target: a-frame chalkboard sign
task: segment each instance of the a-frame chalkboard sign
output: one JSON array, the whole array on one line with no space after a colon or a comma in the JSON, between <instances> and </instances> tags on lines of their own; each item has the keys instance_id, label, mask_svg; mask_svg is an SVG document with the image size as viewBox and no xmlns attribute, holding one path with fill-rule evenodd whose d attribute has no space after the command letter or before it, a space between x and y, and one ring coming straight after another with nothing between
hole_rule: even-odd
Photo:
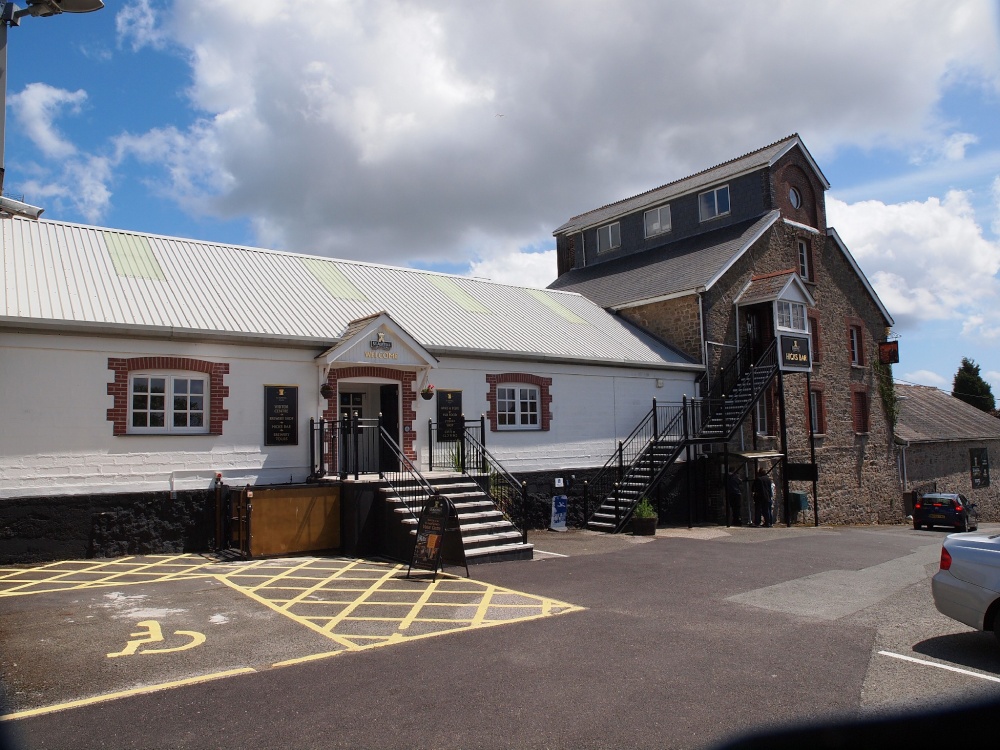
<instances>
[{"instance_id":1,"label":"a-frame chalkboard sign","mask_svg":"<svg viewBox=\"0 0 1000 750\"><path fill-rule=\"evenodd\" d=\"M431 570L435 576L439 568L443 568L443 562L465 566L467 578L469 573L456 511L451 501L442 495L436 494L431 496L421 513L418 522L416 541L407 574L408 578L413 569Z\"/></svg>"}]
</instances>

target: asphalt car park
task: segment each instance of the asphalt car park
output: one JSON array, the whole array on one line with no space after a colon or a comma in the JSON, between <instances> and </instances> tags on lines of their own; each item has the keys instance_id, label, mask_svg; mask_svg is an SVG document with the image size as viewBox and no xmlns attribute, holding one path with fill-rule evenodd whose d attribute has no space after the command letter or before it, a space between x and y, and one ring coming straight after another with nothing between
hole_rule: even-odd
<instances>
[{"instance_id":1,"label":"asphalt car park","mask_svg":"<svg viewBox=\"0 0 1000 750\"><path fill-rule=\"evenodd\" d=\"M835 720L910 715L946 705L963 706L1000 695L1000 650L991 634L979 633L936 612L929 591L946 533L893 526L856 528L660 529L653 539L579 532L534 534L535 561L479 566L431 581L405 579L405 565L333 558L290 558L245 563L191 559L84 561L0 574L0 634L5 646L0 663L13 703L4 725L16 731L26 748L150 747L446 747L491 748L707 747L750 734Z\"/></svg>"}]
</instances>

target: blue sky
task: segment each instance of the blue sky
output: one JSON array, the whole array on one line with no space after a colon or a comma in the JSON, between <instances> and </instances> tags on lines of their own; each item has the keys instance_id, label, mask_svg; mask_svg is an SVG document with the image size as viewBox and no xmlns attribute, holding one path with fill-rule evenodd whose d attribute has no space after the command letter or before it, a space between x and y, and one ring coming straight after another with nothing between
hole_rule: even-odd
<instances>
[{"instance_id":1,"label":"blue sky","mask_svg":"<svg viewBox=\"0 0 1000 750\"><path fill-rule=\"evenodd\" d=\"M984 0L881 2L715 2L512 0L461 2L298 0L294 3L248 3L243 0L106 0L106 9L87 15L27 18L9 32L5 192L47 209L44 217L126 229L436 269L544 287L555 275L552 229L578 213L685 176L798 131L831 183L828 215L895 318L901 356L897 379L949 388L962 357L974 358L1000 398L1000 23L997 3Z\"/></svg>"}]
</instances>

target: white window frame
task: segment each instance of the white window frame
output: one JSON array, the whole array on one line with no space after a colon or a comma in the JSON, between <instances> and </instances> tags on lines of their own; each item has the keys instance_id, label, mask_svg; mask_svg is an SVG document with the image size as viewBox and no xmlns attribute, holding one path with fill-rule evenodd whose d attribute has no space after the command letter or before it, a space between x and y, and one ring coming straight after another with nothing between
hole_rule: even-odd
<instances>
[{"instance_id":1,"label":"white window frame","mask_svg":"<svg viewBox=\"0 0 1000 750\"><path fill-rule=\"evenodd\" d=\"M497 386L496 406L497 424L497 430L541 430L541 389L535 385L515 383L505 383Z\"/></svg>"},{"instance_id":2,"label":"white window frame","mask_svg":"<svg viewBox=\"0 0 1000 750\"><path fill-rule=\"evenodd\" d=\"M621 246L620 226L620 222L615 222L601 227L597 230L598 246L598 253L606 253Z\"/></svg>"},{"instance_id":3,"label":"white window frame","mask_svg":"<svg viewBox=\"0 0 1000 750\"><path fill-rule=\"evenodd\" d=\"M776 314L777 326L784 329L804 332L808 333L809 330L805 304L783 300L776 300Z\"/></svg>"},{"instance_id":4,"label":"white window frame","mask_svg":"<svg viewBox=\"0 0 1000 750\"><path fill-rule=\"evenodd\" d=\"M849 325L849 338L851 362L852 366L863 366L863 355L862 344L863 340L860 326L854 325Z\"/></svg>"},{"instance_id":5,"label":"white window frame","mask_svg":"<svg viewBox=\"0 0 1000 750\"><path fill-rule=\"evenodd\" d=\"M671 221L670 204L661 206L645 211L643 215L644 235L647 238L671 232ZM655 213L655 220L653 223L658 227L654 230L650 232L650 219Z\"/></svg>"},{"instance_id":6,"label":"white window frame","mask_svg":"<svg viewBox=\"0 0 1000 750\"><path fill-rule=\"evenodd\" d=\"M808 281L812 279L812 270L810 260L810 249L808 244L805 240L799 239L798 242L799 269L799 276L803 279Z\"/></svg>"},{"instance_id":7,"label":"white window frame","mask_svg":"<svg viewBox=\"0 0 1000 750\"><path fill-rule=\"evenodd\" d=\"M822 427L822 400L823 396L821 391L813 389L809 391L810 427L810 432L814 435L825 434L820 428Z\"/></svg>"},{"instance_id":8,"label":"white window frame","mask_svg":"<svg viewBox=\"0 0 1000 750\"><path fill-rule=\"evenodd\" d=\"M769 430L769 412L766 393L758 399L755 405L756 415L756 430L758 435L768 436L772 434Z\"/></svg>"},{"instance_id":9,"label":"white window frame","mask_svg":"<svg viewBox=\"0 0 1000 750\"><path fill-rule=\"evenodd\" d=\"M210 396L210 380L208 374L188 372L133 371L129 373L127 434L208 434L210 430L209 410ZM174 425L178 414L187 414L185 421L201 421L200 425ZM149 425L153 414L162 414L164 425ZM163 393L152 392L156 381L163 381ZM147 415L146 424L135 424L139 415ZM179 399L186 402L188 408L178 409ZM144 383L146 390L136 387ZM197 408L191 408L192 402ZM156 398L163 398L159 403Z\"/></svg>"},{"instance_id":10,"label":"white window frame","mask_svg":"<svg viewBox=\"0 0 1000 750\"><path fill-rule=\"evenodd\" d=\"M705 221L730 214L731 208L731 198L728 184L699 194L698 199L700 221ZM726 206L725 210L720 210L719 203L719 196L725 193L725 202Z\"/></svg>"}]
</instances>

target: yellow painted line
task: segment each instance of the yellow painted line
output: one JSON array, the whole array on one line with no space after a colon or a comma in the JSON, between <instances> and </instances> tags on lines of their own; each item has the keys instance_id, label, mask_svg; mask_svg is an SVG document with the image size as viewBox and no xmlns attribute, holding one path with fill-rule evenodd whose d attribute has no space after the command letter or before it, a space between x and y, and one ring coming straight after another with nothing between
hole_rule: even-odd
<instances>
[{"instance_id":1,"label":"yellow painted line","mask_svg":"<svg viewBox=\"0 0 1000 750\"><path fill-rule=\"evenodd\" d=\"M384 573L377 581L373 582L366 592L360 596L337 615L331 619L329 623L324 627L325 631L329 632L350 615L354 610L366 602L367 598L376 592L382 583L393 578L401 570L401 566L394 566Z\"/></svg>"},{"instance_id":2,"label":"yellow painted line","mask_svg":"<svg viewBox=\"0 0 1000 750\"><path fill-rule=\"evenodd\" d=\"M249 590L254 592L269 585L269 584L287 578L292 573L308 566L312 560L308 560L297 565L283 569L281 573L256 586Z\"/></svg>"},{"instance_id":3,"label":"yellow painted line","mask_svg":"<svg viewBox=\"0 0 1000 750\"><path fill-rule=\"evenodd\" d=\"M486 615L489 609L493 595L496 590L495 586L489 585L483 595L477 608L475 615L471 620L471 627L476 627L483 624L486 619Z\"/></svg>"},{"instance_id":4,"label":"yellow painted line","mask_svg":"<svg viewBox=\"0 0 1000 750\"><path fill-rule=\"evenodd\" d=\"M300 591L298 595L290 599L283 603L282 607L286 612L292 606L302 601L307 596L313 593L317 590L324 587L331 581L337 580L340 573L345 571L349 568L344 568L333 572L333 575L320 579L314 579L310 578L305 580L319 580L316 584Z\"/></svg>"},{"instance_id":5,"label":"yellow painted line","mask_svg":"<svg viewBox=\"0 0 1000 750\"><path fill-rule=\"evenodd\" d=\"M305 618L284 610L275 605L264 597L229 580L224 575L218 578L226 585L271 609L287 617L349 649L356 648L351 642L316 625Z\"/></svg>"},{"instance_id":6,"label":"yellow painted line","mask_svg":"<svg viewBox=\"0 0 1000 750\"><path fill-rule=\"evenodd\" d=\"M148 694L170 689L192 685L243 674L254 673L256 669L245 667L196 677L121 691L18 712L0 716L0 721L12 721L105 702L133 696Z\"/></svg>"}]
</instances>

